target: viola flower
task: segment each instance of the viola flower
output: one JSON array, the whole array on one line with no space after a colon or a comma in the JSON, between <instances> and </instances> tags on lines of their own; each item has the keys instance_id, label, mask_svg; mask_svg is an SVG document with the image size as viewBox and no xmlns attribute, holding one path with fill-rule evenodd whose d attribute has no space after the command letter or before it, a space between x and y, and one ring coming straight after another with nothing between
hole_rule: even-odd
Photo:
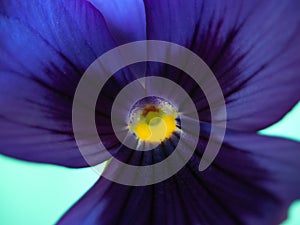
<instances>
[{"instance_id":1,"label":"viola flower","mask_svg":"<svg viewBox=\"0 0 300 225\"><path fill-rule=\"evenodd\" d=\"M170 65L155 62L139 63L118 71L103 87L96 106L95 118L100 138L112 155L127 164L142 166L154 164L163 160L171 154L183 134L189 131L182 129L178 116L181 112L170 99L146 98L130 108L128 127L138 143L160 143L152 151L138 152L128 148L119 141L114 133L110 119L113 101L124 87L142 76L163 77L180 85L196 105L201 129L195 152L187 164L173 176L166 180L148 186L134 186L119 184L102 177L57 223L61 225L87 224L158 225L240 224L269 225L278 224L286 218L287 210L292 201L300 197L300 179L299 174L300 143L280 138L262 136L256 133L280 120L300 99L299 83L300 65L300 3L296 0L279 1L163 0L109 0L1 0L0 5L0 126L0 153L12 157L33 162L48 163L75 168L90 166L79 151L75 139L72 124L72 106L76 89L85 71L99 56L116 47L129 42L145 40L161 40L181 45L197 54L213 71L225 97L227 114L226 134L219 153L208 169L199 172L198 167L211 131L211 112L205 95L195 81L182 71ZM94 159L93 166L109 159L92 150L89 154ZM167 97L174 95L173 89L165 88L164 93Z\"/></svg>"}]
</instances>

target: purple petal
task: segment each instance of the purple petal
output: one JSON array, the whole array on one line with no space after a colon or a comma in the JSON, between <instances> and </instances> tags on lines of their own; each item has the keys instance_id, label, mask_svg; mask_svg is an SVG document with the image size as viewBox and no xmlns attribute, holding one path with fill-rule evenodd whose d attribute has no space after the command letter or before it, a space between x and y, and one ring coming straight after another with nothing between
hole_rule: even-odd
<instances>
[{"instance_id":1,"label":"purple petal","mask_svg":"<svg viewBox=\"0 0 300 225\"><path fill-rule=\"evenodd\" d=\"M87 166L77 147L73 136L71 111L73 98L78 82L86 68L100 55L114 47L114 43L101 14L89 2L78 0L59 0L55 1L47 0L24 1L20 0L13 1L5 0L0 2L0 47L1 51L0 60L0 139L1 153L10 156L21 159L39 162L56 164L73 167ZM102 161L95 157L95 164Z\"/></svg>"},{"instance_id":2,"label":"purple petal","mask_svg":"<svg viewBox=\"0 0 300 225\"><path fill-rule=\"evenodd\" d=\"M163 1L157 0L145 0L147 27L147 39L158 39L177 43L190 49L199 55L210 67L216 76L224 93L227 104L228 116L228 127L240 130L256 131L268 126L282 118L300 99L300 93L298 81L300 70L300 13L300 5L298 0L290 0L279 3L275 1L195 1L167 0ZM196 90L191 90L193 98L198 98L197 103L200 113L201 119L209 121L209 112L207 104L203 101L204 96Z\"/></svg>"},{"instance_id":3,"label":"purple petal","mask_svg":"<svg viewBox=\"0 0 300 225\"><path fill-rule=\"evenodd\" d=\"M89 192L62 217L58 224L67 225L76 223L89 225L98 224L129 224L133 225L142 224L153 224L178 225L187 224L191 225L202 224L242 224L253 225L278 224L285 219L289 204L296 198L300 198L300 178L298 174L300 167L298 160L300 156L300 143L277 138L264 137L254 134L246 134L228 130L224 145L214 163L206 172L198 172L198 164L203 150L200 146L206 143L203 139L199 147L198 152L180 172L167 180L154 185L139 187L134 187L117 184L102 178L94 185ZM131 161L140 162L147 159L131 157Z\"/></svg>"}]
</instances>

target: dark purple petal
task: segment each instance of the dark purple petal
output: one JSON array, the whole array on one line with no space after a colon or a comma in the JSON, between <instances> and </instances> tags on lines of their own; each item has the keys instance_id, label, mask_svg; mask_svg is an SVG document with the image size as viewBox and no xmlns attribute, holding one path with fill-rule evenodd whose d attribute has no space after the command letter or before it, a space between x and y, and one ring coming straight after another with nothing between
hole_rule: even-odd
<instances>
[{"instance_id":1,"label":"dark purple petal","mask_svg":"<svg viewBox=\"0 0 300 225\"><path fill-rule=\"evenodd\" d=\"M56 164L73 167L88 166L78 150L73 136L71 111L73 98L78 82L86 68L100 55L115 46L102 15L88 1L74 0L40 0L28 1L18 0L14 1L4 0L0 2L0 49L1 53L0 58L0 152L6 155L25 160ZM100 163L99 158L94 163Z\"/></svg>"},{"instance_id":2,"label":"dark purple petal","mask_svg":"<svg viewBox=\"0 0 300 225\"><path fill-rule=\"evenodd\" d=\"M134 187L117 184L102 178L97 182L85 196L66 213L58 223L59 225L84 224L88 225L129 224L134 225L141 224L145 225L149 224L179 225L186 224L193 225L204 224L225 225L229 224L262 225L273 225L278 224L285 219L289 204L296 198L300 198L300 179L299 174L300 166L298 162L300 155L300 143L278 138L272 138L251 134L246 134L233 131L228 131L224 144L219 154L211 167L202 173L198 171L199 159L203 149L200 145L205 145L205 137L200 144L197 153L183 169L171 178L155 185L139 187ZM131 161L140 162L148 159L131 157Z\"/></svg>"},{"instance_id":3,"label":"dark purple petal","mask_svg":"<svg viewBox=\"0 0 300 225\"><path fill-rule=\"evenodd\" d=\"M226 98L228 114L228 127L240 130L256 131L266 127L277 121L295 105L300 98L299 80L300 68L300 3L296 0L288 0L283 2L273 1L230 1L214 0L210 1L156 0L144 0L145 4L147 24L147 39L158 39L177 43L190 49L199 55L210 67L216 76ZM209 121L209 111L203 95L198 91L199 87L190 90L192 98L197 98L197 105L202 120ZM179 83L183 85L185 81L180 79Z\"/></svg>"}]
</instances>

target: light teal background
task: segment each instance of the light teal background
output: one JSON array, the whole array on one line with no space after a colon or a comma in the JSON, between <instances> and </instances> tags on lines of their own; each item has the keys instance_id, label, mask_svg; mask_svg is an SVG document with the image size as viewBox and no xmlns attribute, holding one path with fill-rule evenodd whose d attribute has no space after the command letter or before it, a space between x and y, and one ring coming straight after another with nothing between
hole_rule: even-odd
<instances>
[{"instance_id":1,"label":"light teal background","mask_svg":"<svg viewBox=\"0 0 300 225\"><path fill-rule=\"evenodd\" d=\"M71 169L50 165L43 165L35 163L24 162L6 157L0 155L0 225L51 225L55 223L63 213L91 187L99 177L91 168L83 169ZM267 135L273 135L285 137L300 141L300 102L284 119L271 127L260 132ZM300 225L300 200L291 206L288 219L283 225Z\"/></svg>"}]
</instances>

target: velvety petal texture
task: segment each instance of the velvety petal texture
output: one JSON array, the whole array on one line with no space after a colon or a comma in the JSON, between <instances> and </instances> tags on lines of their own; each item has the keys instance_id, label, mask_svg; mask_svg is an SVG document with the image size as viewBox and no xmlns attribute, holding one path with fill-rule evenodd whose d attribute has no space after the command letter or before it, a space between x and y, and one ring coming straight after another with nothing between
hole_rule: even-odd
<instances>
[{"instance_id":1,"label":"velvety petal texture","mask_svg":"<svg viewBox=\"0 0 300 225\"><path fill-rule=\"evenodd\" d=\"M113 39L101 14L90 2L79 0L49 0L17 1L3 0L0 4L0 107L0 153L20 159L39 162L50 163L73 167L87 166L76 145L73 135L71 114L73 97L80 78L89 65L99 56L115 46Z\"/></svg>"},{"instance_id":2,"label":"velvety petal texture","mask_svg":"<svg viewBox=\"0 0 300 225\"><path fill-rule=\"evenodd\" d=\"M139 187L124 186L101 178L81 200L59 221L60 225L82 224L87 225L99 224L104 225L108 224L133 225L161 224L170 225L195 224L199 225L214 224L276 225L285 219L288 206L294 198L300 197L300 178L298 174L300 167L298 160L300 156L300 144L292 141L232 131L228 131L221 151L210 168L203 172L198 172L198 165L202 152L200 147L195 155L181 171L171 178L155 185ZM128 159L128 163L141 162L148 159L142 156L138 158L132 157ZM200 143L205 146L205 133Z\"/></svg>"},{"instance_id":3,"label":"velvety petal texture","mask_svg":"<svg viewBox=\"0 0 300 225\"><path fill-rule=\"evenodd\" d=\"M299 12L300 2L296 0L278 1L243 1L231 0L227 1L217 0L208 1L160 0L145 0L147 27L147 39L156 39L173 42L187 47L199 55L209 66L217 77L226 99L228 116L228 127L239 130L256 131L266 127L282 118L300 99L300 89L297 81L300 77L300 16ZM198 90L198 86L194 85L195 90L191 90L191 97L198 98L197 103L201 119L209 121L209 110L203 96ZM186 81L178 79L178 83L182 84Z\"/></svg>"}]
</instances>

